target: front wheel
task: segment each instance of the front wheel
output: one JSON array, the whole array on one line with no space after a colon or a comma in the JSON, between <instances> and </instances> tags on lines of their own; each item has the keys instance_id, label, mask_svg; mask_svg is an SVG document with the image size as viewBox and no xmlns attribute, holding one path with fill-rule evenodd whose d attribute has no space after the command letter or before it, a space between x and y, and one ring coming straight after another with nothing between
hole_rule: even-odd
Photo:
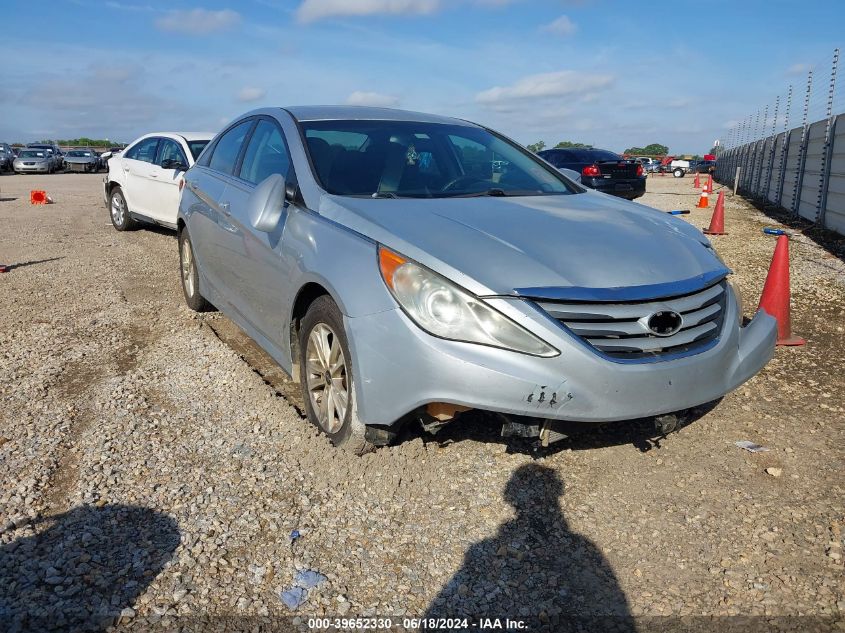
<instances>
[{"instance_id":1,"label":"front wheel","mask_svg":"<svg viewBox=\"0 0 845 633\"><path fill-rule=\"evenodd\" d=\"M137 224L131 217L129 213L125 198L120 187L116 185L111 192L109 200L110 218L115 229L119 231L126 231L136 228Z\"/></svg>"},{"instance_id":2,"label":"front wheel","mask_svg":"<svg viewBox=\"0 0 845 633\"><path fill-rule=\"evenodd\" d=\"M679 168L675 168L677 169L673 170L673 175L675 178L679 178L684 177L685 174L683 169Z\"/></svg>"},{"instance_id":3,"label":"front wheel","mask_svg":"<svg viewBox=\"0 0 845 633\"><path fill-rule=\"evenodd\" d=\"M333 444L360 455L374 448L365 438L365 426L358 420L356 411L351 356L341 313L335 302L329 296L325 295L316 299L308 309L301 323L299 334L300 372L304 403L309 420L330 438Z\"/></svg>"},{"instance_id":4,"label":"front wheel","mask_svg":"<svg viewBox=\"0 0 845 633\"><path fill-rule=\"evenodd\" d=\"M199 278L197 265L191 240L186 228L182 228L178 238L180 262L180 276L184 297L189 308L198 312L210 311L211 306L199 291Z\"/></svg>"}]
</instances>

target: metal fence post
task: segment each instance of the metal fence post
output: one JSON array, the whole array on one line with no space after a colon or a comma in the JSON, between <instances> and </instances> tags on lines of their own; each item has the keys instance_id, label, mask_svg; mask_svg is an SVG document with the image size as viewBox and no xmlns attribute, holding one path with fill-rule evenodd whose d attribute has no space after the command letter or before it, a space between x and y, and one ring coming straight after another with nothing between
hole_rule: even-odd
<instances>
[{"instance_id":1,"label":"metal fence post","mask_svg":"<svg viewBox=\"0 0 845 633\"><path fill-rule=\"evenodd\" d=\"M798 170L794 184L791 214L797 217L800 204L800 193L803 185L804 169L806 161L806 155L809 127L807 121L812 87L813 73L811 69L808 73L807 87L804 104L804 109L802 123L802 136L799 148L799 156L797 166Z\"/></svg>"},{"instance_id":2,"label":"metal fence post","mask_svg":"<svg viewBox=\"0 0 845 633\"><path fill-rule=\"evenodd\" d=\"M784 129L784 135L781 154L781 161L777 197L776 204L782 208L782 197L785 178L785 170L787 162L789 147L789 143L791 134L789 126L793 88L791 83L788 88L787 102Z\"/></svg>"},{"instance_id":3,"label":"metal fence post","mask_svg":"<svg viewBox=\"0 0 845 633\"><path fill-rule=\"evenodd\" d=\"M744 171L746 171L745 183L747 183L746 190L753 195L752 187L753 187L754 172L753 167L756 157L758 148L756 144L758 133L760 118L760 110L758 109L755 120L752 135L751 145L749 149L749 154Z\"/></svg>"},{"instance_id":4,"label":"metal fence post","mask_svg":"<svg viewBox=\"0 0 845 633\"><path fill-rule=\"evenodd\" d=\"M759 197L760 188L763 170L764 158L766 144L765 140L760 148L760 152L759 169L757 170L756 183L753 182L754 188L754 196ZM765 135L765 131L768 125L768 105L766 105L762 129L762 134ZM765 136L762 138L765 139Z\"/></svg>"},{"instance_id":5,"label":"metal fence post","mask_svg":"<svg viewBox=\"0 0 845 633\"><path fill-rule=\"evenodd\" d=\"M779 103L780 97L776 95L776 100L772 125L769 163L768 166L766 181L764 192L764 198L768 201L773 169L774 165L776 137L776 126L779 109Z\"/></svg>"},{"instance_id":6,"label":"metal fence post","mask_svg":"<svg viewBox=\"0 0 845 633\"><path fill-rule=\"evenodd\" d=\"M838 64L839 54L839 48L834 50L826 112L827 123L825 131L824 144L822 152L822 162L820 172L819 189L817 199L817 207L814 223L824 222L827 193L826 189L829 181L830 167L830 151L832 147L832 138L831 133L835 126L835 121L831 118Z\"/></svg>"},{"instance_id":7,"label":"metal fence post","mask_svg":"<svg viewBox=\"0 0 845 633\"><path fill-rule=\"evenodd\" d=\"M818 222L824 223L832 166L832 155L836 129L840 116L836 115L833 119L830 129L830 140L826 148L823 158L823 166L821 179Z\"/></svg>"}]
</instances>

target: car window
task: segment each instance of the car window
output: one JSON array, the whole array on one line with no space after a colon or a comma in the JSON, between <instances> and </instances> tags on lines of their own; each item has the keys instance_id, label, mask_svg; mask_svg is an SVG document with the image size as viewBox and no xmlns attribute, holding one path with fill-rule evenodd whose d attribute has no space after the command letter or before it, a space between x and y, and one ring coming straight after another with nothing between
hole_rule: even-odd
<instances>
[{"instance_id":1,"label":"car window","mask_svg":"<svg viewBox=\"0 0 845 633\"><path fill-rule=\"evenodd\" d=\"M156 152L159 140L159 137L151 137L141 141L128 150L124 155L127 158L141 161L151 163L155 161Z\"/></svg>"},{"instance_id":2,"label":"car window","mask_svg":"<svg viewBox=\"0 0 845 633\"><path fill-rule=\"evenodd\" d=\"M256 184L261 182L271 175L278 173L287 179L290 163L288 152L280 128L275 124L265 119L261 119L257 124L245 152L240 172L240 178Z\"/></svg>"},{"instance_id":3,"label":"car window","mask_svg":"<svg viewBox=\"0 0 845 633\"><path fill-rule=\"evenodd\" d=\"M210 138L209 140L191 140L187 141L189 149L195 161L197 159L203 150L208 144L210 142Z\"/></svg>"},{"instance_id":4,"label":"car window","mask_svg":"<svg viewBox=\"0 0 845 633\"><path fill-rule=\"evenodd\" d=\"M574 162L571 156L568 152L559 150L552 150L550 151L541 152L539 155L550 163L556 167L560 167L569 162Z\"/></svg>"},{"instance_id":5,"label":"car window","mask_svg":"<svg viewBox=\"0 0 845 633\"><path fill-rule=\"evenodd\" d=\"M165 160L172 160L187 165L187 160L179 144L174 140L166 138L162 138L159 144L157 156L155 163L160 166L162 165Z\"/></svg>"},{"instance_id":6,"label":"car window","mask_svg":"<svg viewBox=\"0 0 845 633\"><path fill-rule=\"evenodd\" d=\"M253 124L254 120L246 120L227 131L217 142L209 163L210 168L225 174L233 174L238 157L247 133Z\"/></svg>"},{"instance_id":7,"label":"car window","mask_svg":"<svg viewBox=\"0 0 845 633\"><path fill-rule=\"evenodd\" d=\"M590 150L576 150L573 152L576 156L577 162L588 162L611 161L620 161L624 159L621 156L610 151L589 149Z\"/></svg>"}]
</instances>

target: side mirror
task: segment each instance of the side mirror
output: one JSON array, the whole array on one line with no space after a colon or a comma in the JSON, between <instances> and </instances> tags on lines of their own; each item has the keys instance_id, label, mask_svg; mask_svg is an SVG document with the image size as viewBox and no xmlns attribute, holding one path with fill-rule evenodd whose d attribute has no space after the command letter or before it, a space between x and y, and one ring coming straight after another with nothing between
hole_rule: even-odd
<instances>
[{"instance_id":1,"label":"side mirror","mask_svg":"<svg viewBox=\"0 0 845 633\"><path fill-rule=\"evenodd\" d=\"M247 202L247 214L253 227L257 230L269 233L273 231L277 226L284 210L285 202L289 195L284 177L280 174L272 174L260 183L250 196Z\"/></svg>"},{"instance_id":2,"label":"side mirror","mask_svg":"<svg viewBox=\"0 0 845 633\"><path fill-rule=\"evenodd\" d=\"M566 168L562 168L558 171L561 171L561 173L577 183L581 183L581 173L577 172L577 171Z\"/></svg>"}]
</instances>

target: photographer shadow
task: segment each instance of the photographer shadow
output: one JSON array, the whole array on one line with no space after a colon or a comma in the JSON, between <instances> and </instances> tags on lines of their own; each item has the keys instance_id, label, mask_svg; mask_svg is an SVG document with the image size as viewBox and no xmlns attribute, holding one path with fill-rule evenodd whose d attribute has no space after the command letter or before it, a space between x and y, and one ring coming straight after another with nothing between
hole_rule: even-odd
<instances>
[{"instance_id":1,"label":"photographer shadow","mask_svg":"<svg viewBox=\"0 0 845 633\"><path fill-rule=\"evenodd\" d=\"M176 521L162 513L138 506L107 505L100 508L93 506L78 506L63 514L38 519L33 525L37 530L43 522L49 527L33 535L20 537L0 547L0 631L103 631L113 624L124 608L129 607L154 579L172 557L181 539Z\"/></svg>"},{"instance_id":2,"label":"photographer shadow","mask_svg":"<svg viewBox=\"0 0 845 633\"><path fill-rule=\"evenodd\" d=\"M563 631L591 630L632 632L636 630L627 600L610 566L596 545L587 538L570 530L559 504L564 485L555 471L538 464L528 464L517 468L506 485L503 498L516 509L516 517L501 525L496 535L472 545L465 554L463 566L446 584L429 606L425 618L469 618L477 623L481 618L520 620L526 623L528 630ZM471 621L467 630L475 629Z\"/></svg>"}]
</instances>

